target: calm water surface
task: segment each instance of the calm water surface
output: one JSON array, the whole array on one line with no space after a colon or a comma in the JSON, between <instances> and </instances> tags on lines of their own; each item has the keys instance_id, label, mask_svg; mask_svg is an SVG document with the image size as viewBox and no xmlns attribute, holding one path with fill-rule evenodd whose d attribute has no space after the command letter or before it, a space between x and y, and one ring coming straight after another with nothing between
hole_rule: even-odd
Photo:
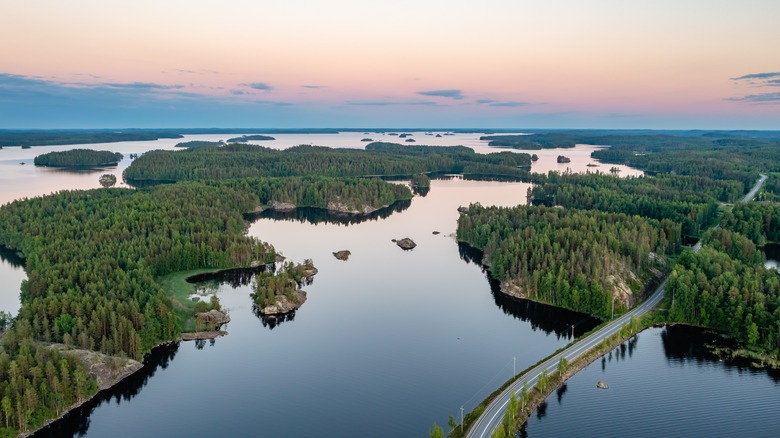
<instances>
[{"instance_id":1,"label":"calm water surface","mask_svg":"<svg viewBox=\"0 0 780 438\"><path fill-rule=\"evenodd\" d=\"M477 200L485 204L514 205L524 202L528 184L454 180L434 180L427 197L415 197L408 209L385 218L350 225L289 220L259 219L248 232L272 243L293 261L312 258L320 272L306 289L309 299L291 320L271 325L254 314L249 296L251 285L210 285L230 312L229 335L211 343L182 343L163 366L151 363L152 376L142 379L135 390L119 389L114 397L94 403L48 433L56 435L83 431L87 436L156 435L281 436L399 437L423 435L435 420L444 425L448 414L456 414L462 404L468 411L512 374L512 359L516 356L518 371L567 343L572 323L578 333L593 327L595 321L582 315L535 304L516 302L495 294L481 267L468 261L477 256L454 241L458 206ZM402 251L390 239L410 236L418 245L413 251ZM347 248L353 253L347 262L336 260L331 252Z\"/></svg>"},{"instance_id":2,"label":"calm water surface","mask_svg":"<svg viewBox=\"0 0 780 438\"><path fill-rule=\"evenodd\" d=\"M529 420L524 432L528 437L554 437L571 436L594 437L663 437L667 436L754 437L776 437L780 428L780 373L752 369L722 362L708 353L702 345L719 342L714 335L689 327L650 328L614 350L602 360L598 360L574 376L561 388L547 399L545 403ZM597 389L595 383L600 380L608 382L609 390Z\"/></svg>"}]
</instances>

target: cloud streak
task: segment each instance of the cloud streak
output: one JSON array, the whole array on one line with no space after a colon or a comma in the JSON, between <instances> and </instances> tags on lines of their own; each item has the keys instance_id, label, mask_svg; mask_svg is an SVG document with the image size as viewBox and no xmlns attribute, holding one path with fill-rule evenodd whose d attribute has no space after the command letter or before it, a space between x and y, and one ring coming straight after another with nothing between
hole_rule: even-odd
<instances>
[{"instance_id":1,"label":"cloud streak","mask_svg":"<svg viewBox=\"0 0 780 438\"><path fill-rule=\"evenodd\" d=\"M448 98L456 100L460 100L466 98L463 94L462 90L456 89L438 89L440 90L419 91L415 94L432 97L441 97Z\"/></svg>"},{"instance_id":2,"label":"cloud streak","mask_svg":"<svg viewBox=\"0 0 780 438\"><path fill-rule=\"evenodd\" d=\"M767 93L750 95L738 97L734 97L723 99L729 101L741 102L762 103L780 103L780 92L775 92L771 93Z\"/></svg>"},{"instance_id":3,"label":"cloud streak","mask_svg":"<svg viewBox=\"0 0 780 438\"><path fill-rule=\"evenodd\" d=\"M242 85L251 88L255 90L265 91L269 91L273 89L273 87L268 84L264 82L252 82L254 83L240 84Z\"/></svg>"},{"instance_id":4,"label":"cloud streak","mask_svg":"<svg viewBox=\"0 0 780 438\"><path fill-rule=\"evenodd\" d=\"M759 73L749 74L733 78L730 79L734 81L746 80L759 79L759 80L766 79L776 78L780 78L780 72L766 72L764 73Z\"/></svg>"}]
</instances>

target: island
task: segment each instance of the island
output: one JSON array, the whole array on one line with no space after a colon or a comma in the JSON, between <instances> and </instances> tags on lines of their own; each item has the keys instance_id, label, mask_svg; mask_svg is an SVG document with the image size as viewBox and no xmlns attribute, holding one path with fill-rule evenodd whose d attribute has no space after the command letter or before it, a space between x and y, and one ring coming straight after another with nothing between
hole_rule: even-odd
<instances>
[{"instance_id":1,"label":"island","mask_svg":"<svg viewBox=\"0 0 780 438\"><path fill-rule=\"evenodd\" d=\"M112 174L104 174L99 178L99 182L101 186L106 187L106 188L114 186L116 184L117 180L116 176Z\"/></svg>"},{"instance_id":2,"label":"island","mask_svg":"<svg viewBox=\"0 0 780 438\"><path fill-rule=\"evenodd\" d=\"M33 163L37 166L87 168L94 167L116 166L123 159L123 154L106 151L99 151L88 149L74 149L69 151L51 152L36 156Z\"/></svg>"},{"instance_id":3,"label":"island","mask_svg":"<svg viewBox=\"0 0 780 438\"><path fill-rule=\"evenodd\" d=\"M339 260L343 261L347 261L352 253L348 250L339 250L341 251L333 252L334 257Z\"/></svg>"},{"instance_id":4,"label":"island","mask_svg":"<svg viewBox=\"0 0 780 438\"><path fill-rule=\"evenodd\" d=\"M300 289L302 284L309 283L317 271L311 260L307 260L302 264L295 264L291 262L285 262L283 266L276 274L268 273L259 274L255 281L255 290L251 296L257 311L263 315L270 316L283 315L295 311L305 303L307 296L306 292Z\"/></svg>"},{"instance_id":5,"label":"island","mask_svg":"<svg viewBox=\"0 0 780 438\"><path fill-rule=\"evenodd\" d=\"M231 138L226 141L229 143L244 143L250 141L269 141L276 140L274 137L265 135L243 135L243 136Z\"/></svg>"},{"instance_id":6,"label":"island","mask_svg":"<svg viewBox=\"0 0 780 438\"><path fill-rule=\"evenodd\" d=\"M396 246L398 246L404 250L409 250L414 249L417 245L413 240L407 237L408 238L396 239L391 240L398 245Z\"/></svg>"},{"instance_id":7,"label":"island","mask_svg":"<svg viewBox=\"0 0 780 438\"><path fill-rule=\"evenodd\" d=\"M571 162L571 159L565 156L561 155L560 154L557 158L557 163L567 163Z\"/></svg>"},{"instance_id":8,"label":"island","mask_svg":"<svg viewBox=\"0 0 780 438\"><path fill-rule=\"evenodd\" d=\"M177 143L174 147L181 148L193 149L202 148L210 148L223 146L225 143L221 141L217 142L212 141L208 141L192 140L194 141L181 142Z\"/></svg>"}]
</instances>

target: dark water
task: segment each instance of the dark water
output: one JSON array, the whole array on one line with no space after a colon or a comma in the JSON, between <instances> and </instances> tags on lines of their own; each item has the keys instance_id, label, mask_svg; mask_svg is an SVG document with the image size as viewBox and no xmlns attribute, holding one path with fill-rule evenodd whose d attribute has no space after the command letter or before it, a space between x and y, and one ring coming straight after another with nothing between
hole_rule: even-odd
<instances>
[{"instance_id":1,"label":"dark water","mask_svg":"<svg viewBox=\"0 0 780 438\"><path fill-rule=\"evenodd\" d=\"M766 244L763 249L766 258L765 267L773 269L780 270L780 244Z\"/></svg>"},{"instance_id":2,"label":"dark water","mask_svg":"<svg viewBox=\"0 0 780 438\"><path fill-rule=\"evenodd\" d=\"M524 202L528 184L457 180L434 180L430 192L384 218L359 222L326 220L303 212L292 220L260 218L249 228L249 233L271 243L293 262L311 258L320 272L306 289L309 300L289 319L269 321L255 314L250 297L251 275L228 275L220 287L214 278L201 278L204 288L216 292L233 320L224 328L230 334L213 342L182 342L172 355L168 346L156 351L145 369L145 378L134 379L44 432L41 436L139 436L252 436L299 437L303 436L386 437L424 436L434 421L446 425L447 415L457 415L462 404L468 411L512 375L512 361L515 356L520 371L568 342L573 324L577 334L590 329L596 322L586 316L537 304L515 301L495 292L477 260L480 254L454 241L458 206L474 202L510 206ZM412 251L402 251L390 239L410 237L419 245ZM338 260L331 253L345 248L353 253L347 262Z\"/></svg>"},{"instance_id":3,"label":"dark water","mask_svg":"<svg viewBox=\"0 0 780 438\"><path fill-rule=\"evenodd\" d=\"M598 360L570 379L566 385L547 399L544 407L531 417L524 432L528 437L559 437L563 436L608 437L713 436L776 437L780 428L780 373L754 369L722 362L710 354L704 345L720 342L714 334L698 329L679 326L649 329L614 350L602 360ZM609 390L596 389L595 383L600 380L608 382Z\"/></svg>"}]
</instances>

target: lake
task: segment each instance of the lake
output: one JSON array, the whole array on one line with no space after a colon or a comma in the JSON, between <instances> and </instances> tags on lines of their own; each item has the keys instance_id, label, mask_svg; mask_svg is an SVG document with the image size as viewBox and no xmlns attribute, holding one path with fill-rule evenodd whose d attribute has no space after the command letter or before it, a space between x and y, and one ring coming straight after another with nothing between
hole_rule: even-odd
<instances>
[{"instance_id":1,"label":"lake","mask_svg":"<svg viewBox=\"0 0 780 438\"><path fill-rule=\"evenodd\" d=\"M270 321L255 315L249 296L252 283L228 278L203 283L204 293L217 293L233 319L225 328L230 334L213 342L187 342L154 350L143 371L112 388L39 435L44 436L220 435L239 436L422 436L434 421L445 425L448 415L458 416L461 405L468 411L512 375L513 365L518 372L569 342L572 325L578 335L597 323L584 315L505 297L491 283L478 262L480 254L454 241L458 206L474 203L510 206L525 203L529 184L470 180L452 177L433 180L430 192L401 207L365 221L346 223L324 217L320 211L301 211L288 217L258 218L249 228L250 234L271 243L292 261L312 258L320 272L306 289L309 300L290 319ZM0 203L66 189L98 188L101 173L120 174L131 162L127 155L155 149L171 149L180 141L225 139L228 135L200 135L174 140L0 150ZM126 154L119 166L87 172L68 172L32 166L32 158L40 153L81 147L112 150ZM591 145L573 149L534 151L540 158L532 170L589 171ZM18 312L18 291L25 274L14 254L0 253L1 304L6 311ZM305 143L345 147L365 147L360 132L334 135L284 136L262 144L279 149ZM426 136L416 144L464 144L482 152L496 151L478 140L479 133L438 137ZM390 239L412 237L418 245L413 251L402 251ZM347 262L337 260L331 253L345 248L353 253ZM563 153L573 162L559 165L554 158ZM642 173L625 167L621 175Z\"/></svg>"},{"instance_id":2,"label":"lake","mask_svg":"<svg viewBox=\"0 0 780 438\"><path fill-rule=\"evenodd\" d=\"M719 436L776 437L780 428L780 372L753 369L723 362L708 353L704 345L722 342L714 334L690 327L649 328L582 370L549 397L539 410L531 416L521 435L531 437L557 437L574 435L608 437ZM610 386L607 390L597 389L596 384L601 379Z\"/></svg>"}]
</instances>

